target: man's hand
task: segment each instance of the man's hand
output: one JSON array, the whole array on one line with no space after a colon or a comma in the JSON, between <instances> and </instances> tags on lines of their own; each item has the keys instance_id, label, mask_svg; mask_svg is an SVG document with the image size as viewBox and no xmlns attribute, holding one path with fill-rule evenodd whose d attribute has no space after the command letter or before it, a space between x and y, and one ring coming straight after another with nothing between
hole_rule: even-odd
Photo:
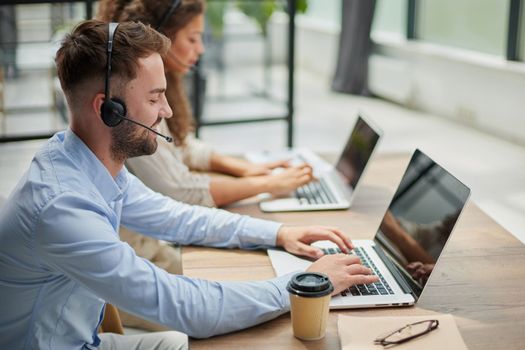
<instances>
[{"instance_id":1,"label":"man's hand","mask_svg":"<svg viewBox=\"0 0 525 350\"><path fill-rule=\"evenodd\" d=\"M309 245L312 243L319 240L328 240L334 242L340 248L342 252L347 253L353 248L351 241L346 235L336 228L319 226L297 227L292 227L282 226L277 235L276 245L282 247L292 254L301 255L313 258L319 258L324 255L320 248Z\"/></svg>"},{"instance_id":2,"label":"man's hand","mask_svg":"<svg viewBox=\"0 0 525 350\"><path fill-rule=\"evenodd\" d=\"M360 264L360 260L357 256L342 254L326 255L313 263L307 270L309 272L317 272L326 274L328 276L334 287L334 291L332 295L336 295L353 285L360 284L368 284L376 282L379 280L378 276L371 275L372 271L368 268Z\"/></svg>"}]
</instances>

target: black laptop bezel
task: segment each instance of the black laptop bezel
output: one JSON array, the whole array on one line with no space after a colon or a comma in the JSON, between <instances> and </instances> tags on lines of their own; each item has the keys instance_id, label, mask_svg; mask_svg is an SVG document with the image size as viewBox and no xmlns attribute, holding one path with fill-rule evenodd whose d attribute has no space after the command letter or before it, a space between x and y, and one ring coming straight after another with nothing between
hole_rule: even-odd
<instances>
[{"instance_id":1,"label":"black laptop bezel","mask_svg":"<svg viewBox=\"0 0 525 350\"><path fill-rule=\"evenodd\" d=\"M416 301L420 298L425 288L429 283L435 271L434 271L444 253L454 231L466 207L472 190L456 177L449 172L443 167L419 149L416 149L413 154L407 166L394 195L391 200L373 239L374 245L373 247L377 254L383 262L403 291L412 295ZM405 278L405 272L398 267L395 259L388 252L388 248L383 244L379 238L380 228L382 222L386 214L391 208L404 178L407 174L410 167L414 160L418 158L421 154L429 159L433 162L459 183L465 187L467 194L456 221L436 261L435 266L424 286L421 286L416 282L410 278Z\"/></svg>"},{"instance_id":2,"label":"black laptop bezel","mask_svg":"<svg viewBox=\"0 0 525 350\"><path fill-rule=\"evenodd\" d=\"M352 131L335 164L335 169L345 181L347 183L347 178L344 173L339 167L341 163L345 158L345 151L352 143L352 137L359 123L362 122L369 128L374 132L377 137L372 149L363 169L360 174L354 186L348 183L348 185L353 191L358 187L365 174L373 156L377 149L383 134L382 130L368 120L370 119L366 117L365 118L363 113L359 111L356 121L353 126Z\"/></svg>"}]
</instances>

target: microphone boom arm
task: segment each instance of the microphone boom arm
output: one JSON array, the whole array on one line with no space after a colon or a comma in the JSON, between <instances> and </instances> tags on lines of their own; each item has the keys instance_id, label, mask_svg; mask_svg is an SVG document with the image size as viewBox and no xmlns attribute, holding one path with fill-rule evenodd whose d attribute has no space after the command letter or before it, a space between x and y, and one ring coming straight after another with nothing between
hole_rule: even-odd
<instances>
[{"instance_id":1,"label":"microphone boom arm","mask_svg":"<svg viewBox=\"0 0 525 350\"><path fill-rule=\"evenodd\" d=\"M141 123L126 117L121 115L119 115L119 117L125 120L140 126L147 129L148 130L163 138L169 143L173 142L173 138L169 136L164 135L149 127Z\"/></svg>"}]
</instances>

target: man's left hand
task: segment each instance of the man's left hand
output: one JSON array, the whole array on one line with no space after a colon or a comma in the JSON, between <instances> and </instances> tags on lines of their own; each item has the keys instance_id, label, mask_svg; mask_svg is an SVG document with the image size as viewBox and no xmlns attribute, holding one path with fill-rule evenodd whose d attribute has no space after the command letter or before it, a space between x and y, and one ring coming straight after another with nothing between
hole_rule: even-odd
<instances>
[{"instance_id":1,"label":"man's left hand","mask_svg":"<svg viewBox=\"0 0 525 350\"><path fill-rule=\"evenodd\" d=\"M323 240L328 240L333 242L340 248L343 253L347 253L354 248L350 239L342 232L338 229L333 227L315 226L300 227L282 226L277 235L276 245L282 247L292 254L301 255L316 259L321 257L323 254L322 250L310 244L316 241Z\"/></svg>"}]
</instances>

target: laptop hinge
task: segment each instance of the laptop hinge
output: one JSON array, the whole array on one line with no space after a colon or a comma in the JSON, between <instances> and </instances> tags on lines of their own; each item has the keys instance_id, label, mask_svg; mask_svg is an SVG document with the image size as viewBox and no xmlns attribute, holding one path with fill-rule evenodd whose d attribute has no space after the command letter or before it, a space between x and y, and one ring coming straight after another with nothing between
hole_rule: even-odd
<instances>
[{"instance_id":1,"label":"laptop hinge","mask_svg":"<svg viewBox=\"0 0 525 350\"><path fill-rule=\"evenodd\" d=\"M394 277L398 283L405 294L411 294L417 302L419 293L414 292L413 288L409 285L397 268L386 254L377 243L372 246L380 258L387 267Z\"/></svg>"}]
</instances>

